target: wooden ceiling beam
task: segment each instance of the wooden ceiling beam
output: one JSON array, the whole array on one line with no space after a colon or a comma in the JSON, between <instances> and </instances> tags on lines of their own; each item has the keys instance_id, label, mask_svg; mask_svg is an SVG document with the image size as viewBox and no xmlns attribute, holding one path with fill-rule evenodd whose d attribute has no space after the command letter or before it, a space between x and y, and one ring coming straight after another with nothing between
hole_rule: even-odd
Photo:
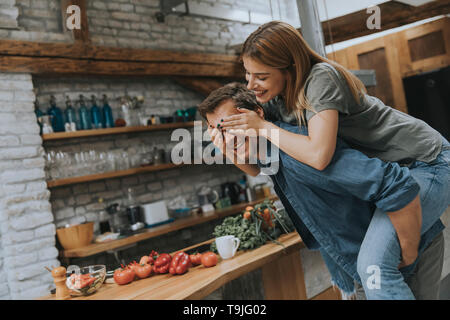
<instances>
[{"instance_id":1,"label":"wooden ceiling beam","mask_svg":"<svg viewBox=\"0 0 450 320\"><path fill-rule=\"evenodd\" d=\"M73 44L37 42L10 40L0 40L0 71L9 72L26 72L34 74L63 74L124 75L147 76L153 75L209 77L232 77L241 78L244 74L243 67L236 56L230 55L181 52L164 50L140 49L106 47L96 46L79 42Z\"/></svg>"},{"instance_id":2,"label":"wooden ceiling beam","mask_svg":"<svg viewBox=\"0 0 450 320\"><path fill-rule=\"evenodd\" d=\"M243 77L243 71L236 65L229 65L207 64L179 62L149 62L115 61L83 60L60 58L28 57L16 56L0 56L0 72L8 72L29 73L37 75L87 75L130 76L178 76L215 77Z\"/></svg>"},{"instance_id":3,"label":"wooden ceiling beam","mask_svg":"<svg viewBox=\"0 0 450 320\"><path fill-rule=\"evenodd\" d=\"M364 10L345 15L337 18L322 22L322 27L326 44L336 43L384 31L429 18L450 13L450 0L436 0L417 7L412 6L399 2L391 1L379 4L381 15L381 29L367 29L366 22L370 15ZM331 35L330 37L329 27L331 30Z\"/></svg>"},{"instance_id":4,"label":"wooden ceiling beam","mask_svg":"<svg viewBox=\"0 0 450 320\"><path fill-rule=\"evenodd\" d=\"M367 29L367 19L371 16L364 10L362 10L322 22L322 27L325 43L327 45L353 39L360 37L377 33L429 18L450 13L450 0L437 0L417 7L411 6L403 3L392 1L379 4L381 15L381 29ZM242 47L242 44L230 46L239 53ZM301 32L301 28L297 29Z\"/></svg>"},{"instance_id":5,"label":"wooden ceiling beam","mask_svg":"<svg viewBox=\"0 0 450 320\"><path fill-rule=\"evenodd\" d=\"M182 62L199 63L229 63L233 64L238 63L238 58L233 55L182 52L166 50L142 49L138 49L96 46L88 44L81 45L61 43L38 42L14 40L0 40L0 55L22 56L33 57L53 57L77 59L109 60L116 61L155 62Z\"/></svg>"}]
</instances>

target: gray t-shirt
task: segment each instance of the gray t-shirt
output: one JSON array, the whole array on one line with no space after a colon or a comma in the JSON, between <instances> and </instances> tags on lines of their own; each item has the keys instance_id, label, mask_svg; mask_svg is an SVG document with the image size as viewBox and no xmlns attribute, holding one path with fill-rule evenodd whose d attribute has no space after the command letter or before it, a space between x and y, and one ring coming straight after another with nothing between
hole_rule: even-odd
<instances>
[{"instance_id":1,"label":"gray t-shirt","mask_svg":"<svg viewBox=\"0 0 450 320\"><path fill-rule=\"evenodd\" d=\"M385 105L382 101L375 97L366 94L360 103L356 102L345 80L335 68L327 63L318 63L313 66L305 84L305 94L312 107L318 112L329 109L333 109L339 111L339 123L338 136L344 140L351 146L371 157L376 157L384 161L393 161L405 164L418 160L428 163L434 160L441 151L442 137L439 132L435 130L423 121ZM268 116L268 120L276 119L291 123L297 122L294 115L288 113L281 98L277 97L263 106ZM317 114L306 109L305 115L308 121Z\"/></svg>"}]
</instances>

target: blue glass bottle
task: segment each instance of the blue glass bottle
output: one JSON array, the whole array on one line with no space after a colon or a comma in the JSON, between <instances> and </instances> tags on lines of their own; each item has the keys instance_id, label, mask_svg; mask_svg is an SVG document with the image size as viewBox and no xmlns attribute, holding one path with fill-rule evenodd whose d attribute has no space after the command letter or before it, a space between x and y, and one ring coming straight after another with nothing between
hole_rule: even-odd
<instances>
[{"instance_id":1,"label":"blue glass bottle","mask_svg":"<svg viewBox=\"0 0 450 320\"><path fill-rule=\"evenodd\" d=\"M91 114L92 125L93 129L98 129L102 128L102 117L100 108L97 106L96 102L96 98L93 94L91 97L91 99L92 105L90 110Z\"/></svg>"},{"instance_id":2,"label":"blue glass bottle","mask_svg":"<svg viewBox=\"0 0 450 320\"><path fill-rule=\"evenodd\" d=\"M106 95L103 95L103 105L102 109L103 121L103 128L110 128L114 127L114 121L112 111L112 109L108 103Z\"/></svg>"},{"instance_id":3,"label":"blue glass bottle","mask_svg":"<svg viewBox=\"0 0 450 320\"><path fill-rule=\"evenodd\" d=\"M51 94L50 103L51 107L47 110L48 115L52 115L51 121L52 127L54 132L64 132L65 130L64 124L63 113L60 108L56 106L56 101L55 97Z\"/></svg>"},{"instance_id":4,"label":"blue glass bottle","mask_svg":"<svg viewBox=\"0 0 450 320\"><path fill-rule=\"evenodd\" d=\"M35 106L35 112L37 119L38 124L40 128L40 135L42 135L42 130L43 126L42 121L40 118L45 115L44 112L43 112L40 110L38 101L36 99Z\"/></svg>"},{"instance_id":5,"label":"blue glass bottle","mask_svg":"<svg viewBox=\"0 0 450 320\"><path fill-rule=\"evenodd\" d=\"M80 128L82 130L87 130L92 129L92 126L90 113L85 103L84 96L80 94L80 98L79 102L80 106L79 110Z\"/></svg>"},{"instance_id":6,"label":"blue glass bottle","mask_svg":"<svg viewBox=\"0 0 450 320\"><path fill-rule=\"evenodd\" d=\"M67 95L66 98L66 108L64 112L65 116L65 122L68 123L75 123L76 128L78 131L78 124L77 122L75 109L73 107L70 99Z\"/></svg>"}]
</instances>

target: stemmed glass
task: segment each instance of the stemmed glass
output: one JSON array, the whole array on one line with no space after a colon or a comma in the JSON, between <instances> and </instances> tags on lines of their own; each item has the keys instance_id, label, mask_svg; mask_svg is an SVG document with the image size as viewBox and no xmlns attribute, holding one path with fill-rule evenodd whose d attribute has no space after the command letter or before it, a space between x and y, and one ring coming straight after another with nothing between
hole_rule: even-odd
<instances>
[{"instance_id":1,"label":"stemmed glass","mask_svg":"<svg viewBox=\"0 0 450 320\"><path fill-rule=\"evenodd\" d=\"M46 152L45 157L45 167L46 179L48 180L57 178L57 176L55 176L54 168L55 166L55 152L52 150L48 151L50 152Z\"/></svg>"},{"instance_id":2,"label":"stemmed glass","mask_svg":"<svg viewBox=\"0 0 450 320\"><path fill-rule=\"evenodd\" d=\"M65 178L70 176L70 170L71 162L68 153L60 151L58 151L55 156L55 170L57 174L57 178Z\"/></svg>"},{"instance_id":3,"label":"stemmed glass","mask_svg":"<svg viewBox=\"0 0 450 320\"><path fill-rule=\"evenodd\" d=\"M108 171L107 166L108 162L107 161L107 156L106 152L102 152L104 151L100 152L99 151L97 158L97 163L96 168L97 166L97 172L99 172L103 173L107 171Z\"/></svg>"}]
</instances>

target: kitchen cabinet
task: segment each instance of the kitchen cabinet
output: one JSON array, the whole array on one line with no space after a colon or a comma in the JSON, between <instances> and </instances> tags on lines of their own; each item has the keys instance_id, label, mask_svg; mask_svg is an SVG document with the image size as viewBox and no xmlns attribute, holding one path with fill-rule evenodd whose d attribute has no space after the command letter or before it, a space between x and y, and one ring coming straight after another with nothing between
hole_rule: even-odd
<instances>
[{"instance_id":1,"label":"kitchen cabinet","mask_svg":"<svg viewBox=\"0 0 450 320\"><path fill-rule=\"evenodd\" d=\"M340 50L330 53L326 56L351 70L368 69L375 69L377 85L368 88L368 94L377 97L387 105L404 112L408 112L403 82L404 78L445 67L450 65L450 17L444 17L405 30L380 37Z\"/></svg>"}]
</instances>

